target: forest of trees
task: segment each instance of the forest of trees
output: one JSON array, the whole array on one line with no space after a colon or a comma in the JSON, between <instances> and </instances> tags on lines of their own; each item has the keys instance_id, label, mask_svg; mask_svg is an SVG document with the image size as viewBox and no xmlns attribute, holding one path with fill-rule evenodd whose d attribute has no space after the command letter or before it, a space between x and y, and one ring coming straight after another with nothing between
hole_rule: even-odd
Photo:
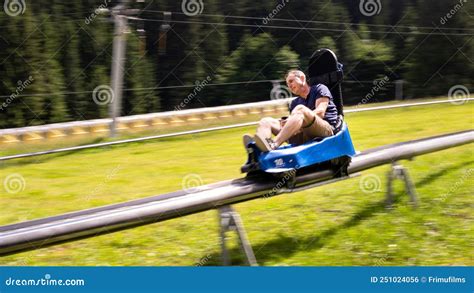
<instances>
[{"instance_id":1,"label":"forest of trees","mask_svg":"<svg viewBox=\"0 0 474 293\"><path fill-rule=\"evenodd\" d=\"M370 102L394 98L393 81L404 79L404 95L412 98L445 95L451 86L460 84L472 90L474 71L474 9L472 1L430 0L364 0L380 5L378 13L371 15L362 12L361 0L300 0L264 1L242 0L229 1L217 0L195 0L201 10L193 17L186 13L182 0L148 0L137 3L131 0L130 7L140 9L139 14L130 15L124 75L124 89L121 116L188 108L233 104L269 100L274 80L281 80L288 69L299 67L304 71L309 57L317 48L326 47L336 52L345 69L346 81L343 89L346 103L357 104L366 96L377 81L385 78L389 81ZM113 8L119 1L54 0L16 1L24 5L20 15L5 12L6 4L0 14L0 128L27 126L58 122L108 117L108 106L93 102L93 92L96 87L110 84L110 76L114 25L109 16L96 13L99 7Z\"/></svg>"}]
</instances>

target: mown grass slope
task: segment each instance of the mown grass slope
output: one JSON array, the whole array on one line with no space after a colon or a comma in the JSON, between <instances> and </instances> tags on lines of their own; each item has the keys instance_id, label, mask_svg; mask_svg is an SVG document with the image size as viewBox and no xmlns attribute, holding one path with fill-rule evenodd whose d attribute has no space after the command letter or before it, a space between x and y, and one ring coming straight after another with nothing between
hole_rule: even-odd
<instances>
[{"instance_id":1,"label":"mown grass slope","mask_svg":"<svg viewBox=\"0 0 474 293\"><path fill-rule=\"evenodd\" d=\"M238 204L234 207L240 212L259 263L267 265L474 265L473 255L474 231L473 145L471 144L401 162L409 169L419 195L421 205L415 210L409 204L401 182L396 183L397 198L393 210L385 209L384 202L387 165L363 172L362 176L302 192ZM8 193L4 186L0 187L0 225L48 216L182 189L184 177L192 173L205 184L240 177L239 169L245 159L245 152L241 144L241 136L247 132L254 132L252 127L182 137L5 162L0 167L0 180L12 174L20 174L25 180L24 189L17 193ZM125 231L0 258L0 265L192 265L204 260L206 265L218 265L220 251L216 211L202 213ZM356 149L361 150L386 144L474 128L473 107L469 104L459 106L443 104L437 105L348 114L346 118ZM377 187L368 191L360 186L369 174ZM238 247L231 248L235 264L243 264Z\"/></svg>"}]
</instances>

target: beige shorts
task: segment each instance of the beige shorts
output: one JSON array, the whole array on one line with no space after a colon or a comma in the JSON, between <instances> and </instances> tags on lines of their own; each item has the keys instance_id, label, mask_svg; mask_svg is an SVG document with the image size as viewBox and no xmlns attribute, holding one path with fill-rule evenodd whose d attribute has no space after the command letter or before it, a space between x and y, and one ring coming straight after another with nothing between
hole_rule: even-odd
<instances>
[{"instance_id":1,"label":"beige shorts","mask_svg":"<svg viewBox=\"0 0 474 293\"><path fill-rule=\"evenodd\" d=\"M303 127L300 132L295 135L289 139L289 143L298 145L304 143L317 137L326 137L334 135L332 126L326 121L315 114L314 122L311 125Z\"/></svg>"}]
</instances>

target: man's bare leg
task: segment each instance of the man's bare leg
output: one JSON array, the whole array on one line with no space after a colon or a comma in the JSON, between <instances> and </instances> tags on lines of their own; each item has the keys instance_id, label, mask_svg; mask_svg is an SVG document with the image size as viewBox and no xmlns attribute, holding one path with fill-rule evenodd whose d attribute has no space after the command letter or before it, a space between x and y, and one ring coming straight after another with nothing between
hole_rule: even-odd
<instances>
[{"instance_id":1,"label":"man's bare leg","mask_svg":"<svg viewBox=\"0 0 474 293\"><path fill-rule=\"evenodd\" d=\"M259 123L256 133L260 136L264 138L271 138L273 133L273 135L277 135L281 130L281 128L279 120L273 118L267 117L260 120Z\"/></svg>"},{"instance_id":2,"label":"man's bare leg","mask_svg":"<svg viewBox=\"0 0 474 293\"><path fill-rule=\"evenodd\" d=\"M281 128L280 121L276 119L268 117L269 118L264 118L260 120L259 125L257 129L256 135L254 136L255 142L257 146L260 150L265 152L270 151L274 149L272 139L271 141L272 134L276 135L280 132Z\"/></svg>"},{"instance_id":3,"label":"man's bare leg","mask_svg":"<svg viewBox=\"0 0 474 293\"><path fill-rule=\"evenodd\" d=\"M276 137L274 141L277 146L278 147L297 133L301 130L303 126L306 126L313 122L316 114L308 108L299 104L293 111L284 126Z\"/></svg>"}]
</instances>

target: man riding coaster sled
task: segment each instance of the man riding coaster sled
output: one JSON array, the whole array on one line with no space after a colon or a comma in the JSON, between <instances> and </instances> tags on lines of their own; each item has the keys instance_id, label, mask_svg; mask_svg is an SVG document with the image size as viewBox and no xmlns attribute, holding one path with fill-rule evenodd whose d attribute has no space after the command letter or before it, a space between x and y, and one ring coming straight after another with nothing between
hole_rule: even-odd
<instances>
[{"instance_id":1,"label":"man riding coaster sled","mask_svg":"<svg viewBox=\"0 0 474 293\"><path fill-rule=\"evenodd\" d=\"M316 51L309 60L308 75L299 70L290 70L285 77L286 82L291 91L298 97L290 103L290 118L278 120L271 118L265 118L260 121L255 137L244 135L244 145L247 152L247 162L241 167L241 171L249 176L260 175L264 172L276 176L297 170L301 174L315 170L332 170L334 178L348 176L348 168L352 157L356 154L344 116L341 83L343 79L343 65L339 63L335 54L329 49L322 48ZM287 146L281 146L286 140L290 144ZM273 140L272 135L276 136Z\"/></svg>"},{"instance_id":2,"label":"man riding coaster sled","mask_svg":"<svg viewBox=\"0 0 474 293\"><path fill-rule=\"evenodd\" d=\"M263 152L268 152L276 149L286 141L292 144L299 145L318 137L322 138L331 136L337 133L342 127L342 122L328 86L319 83L309 87L306 76L301 70L292 69L286 75L286 84L293 94L297 96L290 104L290 116L279 120L274 118L268 117L261 119L254 138L247 134L243 138L245 147L250 141L254 140L257 147ZM277 136L272 140L272 134Z\"/></svg>"}]
</instances>

